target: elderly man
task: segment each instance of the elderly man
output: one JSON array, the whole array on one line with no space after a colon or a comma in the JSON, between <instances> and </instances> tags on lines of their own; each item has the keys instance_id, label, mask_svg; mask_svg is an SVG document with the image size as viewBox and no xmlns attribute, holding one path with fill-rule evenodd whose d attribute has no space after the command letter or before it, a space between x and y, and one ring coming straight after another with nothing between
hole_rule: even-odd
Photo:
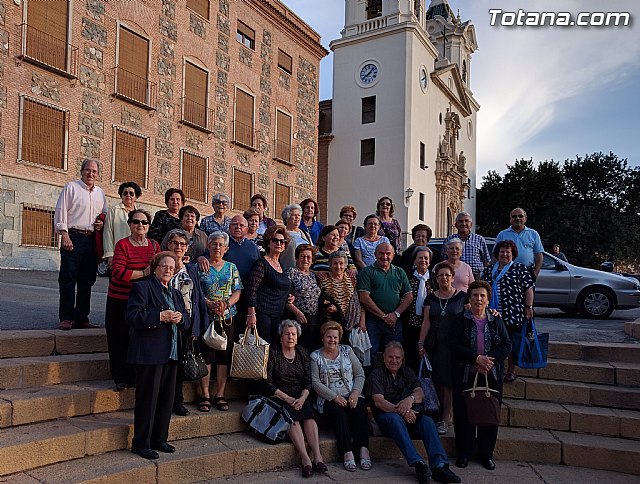
<instances>
[{"instance_id":1,"label":"elderly man","mask_svg":"<svg viewBox=\"0 0 640 484\"><path fill-rule=\"evenodd\" d=\"M524 264L530 271L535 281L541 269L543 261L543 246L539 235L537 231L526 227L527 216L524 209L517 207L510 212L511 227L504 230L499 233L496 239L496 243L505 240L511 240L516 244L518 255L513 262Z\"/></svg>"},{"instance_id":2,"label":"elderly man","mask_svg":"<svg viewBox=\"0 0 640 484\"><path fill-rule=\"evenodd\" d=\"M214 213L202 219L199 224L200 229L205 232L207 236L216 231L229 232L229 227L231 218L224 213L229 209L230 203L228 196L222 193L219 193L212 196L212 206L214 210Z\"/></svg>"},{"instance_id":3,"label":"elderly man","mask_svg":"<svg viewBox=\"0 0 640 484\"><path fill-rule=\"evenodd\" d=\"M415 372L404 365L404 351L401 344L395 341L387 344L383 356L384 366L375 369L368 378L368 393L374 402L373 415L383 433L393 439L405 458L409 466L413 467L420 483L427 483L430 477L440 483L458 483L462 480L450 470L446 453L440 441L433 419L421 412L421 405L425 397ZM415 431L423 442L428 455L429 465L425 464L424 460L412 442L410 430Z\"/></svg>"},{"instance_id":4,"label":"elderly man","mask_svg":"<svg viewBox=\"0 0 640 484\"><path fill-rule=\"evenodd\" d=\"M56 232L61 235L61 263L59 275L59 329L64 330L93 328L97 327L89 322L91 289L96 280L97 261L93 231L102 229L104 223L96 218L102 213L106 213L108 209L104 191L95 185L99 172L99 161L92 159L84 159L81 168L81 179L67 183L63 188L56 205L54 220Z\"/></svg>"},{"instance_id":5,"label":"elderly man","mask_svg":"<svg viewBox=\"0 0 640 484\"><path fill-rule=\"evenodd\" d=\"M390 243L381 243L375 250L376 261L371 265L364 268L359 272L357 286L360 302L366 312L366 329L372 346L371 350L372 360L380 348L381 343L386 344L391 341L402 342L402 325L400 319L401 315L409 306L413 299L412 290L406 273L400 268L391 264L394 256L394 250Z\"/></svg>"},{"instance_id":6,"label":"elderly man","mask_svg":"<svg viewBox=\"0 0 640 484\"><path fill-rule=\"evenodd\" d=\"M419 246L427 246L432 236L432 229L428 226L424 224L418 224L413 227L411 231L413 242L402 254L400 257L397 257L395 263L403 269L409 278L413 273L414 260L413 253L414 249ZM434 252L431 262L431 267L433 267L442 259Z\"/></svg>"},{"instance_id":7,"label":"elderly man","mask_svg":"<svg viewBox=\"0 0 640 484\"><path fill-rule=\"evenodd\" d=\"M446 249L447 243L452 239L457 237L462 240L463 244L462 253L460 260L468 264L472 269L475 279L478 280L480 275L486 266L491 265L491 256L484 237L471 232L471 229L473 224L471 216L468 212L461 212L456 216L455 225L458 234L453 234L446 238L443 244L442 251L442 255L443 259L447 260Z\"/></svg>"}]
</instances>

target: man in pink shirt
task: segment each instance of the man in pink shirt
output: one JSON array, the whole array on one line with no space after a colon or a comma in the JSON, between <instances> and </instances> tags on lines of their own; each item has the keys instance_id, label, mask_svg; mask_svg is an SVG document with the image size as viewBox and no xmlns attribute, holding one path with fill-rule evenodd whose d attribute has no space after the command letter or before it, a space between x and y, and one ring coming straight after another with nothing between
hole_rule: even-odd
<instances>
[{"instance_id":1,"label":"man in pink shirt","mask_svg":"<svg viewBox=\"0 0 640 484\"><path fill-rule=\"evenodd\" d=\"M67 183L63 188L57 202L54 218L56 232L61 235L61 263L58 281L60 294L59 305L59 329L68 330L75 328L85 329L98 327L89 322L91 289L96 280L97 261L94 240L94 230L102 228L103 222L97 219L98 215L107 212L107 204L103 190L94 185L99 173L99 160L84 159L81 168L81 179Z\"/></svg>"}]
</instances>

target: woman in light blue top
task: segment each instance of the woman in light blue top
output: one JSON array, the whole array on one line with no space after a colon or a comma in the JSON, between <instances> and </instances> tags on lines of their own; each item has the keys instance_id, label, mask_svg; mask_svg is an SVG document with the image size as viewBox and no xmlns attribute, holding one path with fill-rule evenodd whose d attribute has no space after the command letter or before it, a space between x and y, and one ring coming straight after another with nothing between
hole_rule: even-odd
<instances>
[{"instance_id":1,"label":"woman in light blue top","mask_svg":"<svg viewBox=\"0 0 640 484\"><path fill-rule=\"evenodd\" d=\"M365 218L364 224L365 228L365 235L356 239L354 243L355 258L355 262L358 269L362 269L367 266L372 265L375 261L375 251L378 245L385 243L390 243L389 239L385 236L382 236L378 234L381 224L379 218L375 215L370 215Z\"/></svg>"}]
</instances>

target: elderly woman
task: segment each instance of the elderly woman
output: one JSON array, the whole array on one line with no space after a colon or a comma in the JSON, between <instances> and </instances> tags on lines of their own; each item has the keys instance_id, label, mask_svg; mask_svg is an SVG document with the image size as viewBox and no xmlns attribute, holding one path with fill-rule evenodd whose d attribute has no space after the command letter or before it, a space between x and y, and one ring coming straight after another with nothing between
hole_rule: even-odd
<instances>
[{"instance_id":1,"label":"elderly woman","mask_svg":"<svg viewBox=\"0 0 640 484\"><path fill-rule=\"evenodd\" d=\"M189 236L189 243L186 254L190 259L190 260L195 262L198 258L204 254L207 246L207 236L204 231L197 228L198 222L200 218L200 212L194 207L190 205L186 205L180 209L179 215L181 222L181 227Z\"/></svg>"},{"instance_id":2,"label":"elderly woman","mask_svg":"<svg viewBox=\"0 0 640 484\"><path fill-rule=\"evenodd\" d=\"M455 289L466 292L469 284L475 280L472 268L460 259L464 245L461 239L455 237L448 241L445 246L445 252L447 256L447 260L455 270L455 276L452 284Z\"/></svg>"},{"instance_id":3,"label":"elderly woman","mask_svg":"<svg viewBox=\"0 0 640 484\"><path fill-rule=\"evenodd\" d=\"M319 214L319 208L317 202L311 198L307 198L300 203L302 210L302 219L299 226L308 236L310 241L314 244L318 243L321 231L324 225L316 219Z\"/></svg>"},{"instance_id":4,"label":"elderly woman","mask_svg":"<svg viewBox=\"0 0 640 484\"><path fill-rule=\"evenodd\" d=\"M196 264L186 264L189 258L185 256L188 246L189 234L182 229L171 229L161 243L161 249L171 251L177 258L176 270L170 282L170 286L178 290L182 296L185 307L190 315L191 323L190 332L181 334L183 345L187 342L189 338L196 338L202 335L206 330L208 322L207 308L198 275ZM180 371L177 378L173 408L173 413L182 416L189 415L189 411L184 405L183 386ZM208 396L208 375L206 392Z\"/></svg>"},{"instance_id":5,"label":"elderly woman","mask_svg":"<svg viewBox=\"0 0 640 484\"><path fill-rule=\"evenodd\" d=\"M365 329L365 313L361 308L357 292L357 281L355 275L347 271L348 256L344 251L336 251L329 256L329 273L319 277L319 285L321 290L319 311L323 321L331 320L340 323L348 332L355 327ZM342 342L348 343L348 333Z\"/></svg>"},{"instance_id":6,"label":"elderly woman","mask_svg":"<svg viewBox=\"0 0 640 484\"><path fill-rule=\"evenodd\" d=\"M290 281L279 261L280 256L288 244L288 236L285 226L276 225L268 229L264 234L264 241L266 249L266 254L255 262L251 270L246 288L247 296L247 326L252 328L257 327L259 332L264 339L273 344L278 340L277 332L285 306L287 302L290 290Z\"/></svg>"},{"instance_id":7,"label":"elderly woman","mask_svg":"<svg viewBox=\"0 0 640 484\"><path fill-rule=\"evenodd\" d=\"M296 262L296 267L287 269L287 274L291 284L291 293L294 297L293 303L287 303L286 308L294 315L296 320L305 328L300 340L300 345L310 351L315 350L320 344L320 333L317 319L319 298L321 291L315 275L310 269L313 258L317 250L314 246L307 244L297 245L295 250Z\"/></svg>"},{"instance_id":8,"label":"elderly woman","mask_svg":"<svg viewBox=\"0 0 640 484\"><path fill-rule=\"evenodd\" d=\"M463 312L466 299L466 293L455 289L452 284L455 276L455 270L448 260L435 265L433 272L439 288L427 297L424 304L423 319L418 340L418 354L421 359L426 352L433 366L432 376L441 406L441 415L437 425L438 433L442 435L446 434L448 425L452 423L452 393L453 379L451 371L451 356L449 335L455 318Z\"/></svg>"},{"instance_id":9,"label":"elderly woman","mask_svg":"<svg viewBox=\"0 0 640 484\"><path fill-rule=\"evenodd\" d=\"M227 337L227 349L215 352L216 374L216 392L213 403L219 411L229 411L229 405L225 398L225 390L228 373L228 366L231 362L234 337L234 323L233 319L237 313L236 304L239 300L243 288L238 270L234 263L222 260L229 247L229 237L224 231L215 231L208 237L209 261L209 272L200 272L199 276L206 299L206 303L209 313L209 320L219 334L223 330ZM209 394L209 377L208 375L201 380L202 397L199 402L199 409L204 412L209 411L211 404Z\"/></svg>"},{"instance_id":10,"label":"elderly woman","mask_svg":"<svg viewBox=\"0 0 640 484\"><path fill-rule=\"evenodd\" d=\"M350 346L339 344L343 334L342 325L334 321L330 321L323 324L320 330L323 347L311 353L311 374L313 389L317 395L316 406L319 413L326 415L332 426L337 439L338 453L343 456L343 465L346 470L352 472L356 470L354 451L359 451L360 465L363 470L371 470L371 462L368 446L368 423L364 398L362 394L365 378L363 367Z\"/></svg>"},{"instance_id":11,"label":"elderly woman","mask_svg":"<svg viewBox=\"0 0 640 484\"><path fill-rule=\"evenodd\" d=\"M488 282L491 286L492 291L490 295L489 307L499 311L510 336L515 332L519 332L526 321L533 318L534 282L531 273L523 264L515 263L514 259L518 256L518 250L514 242L510 240L505 240L497 243L493 250L493 256L498 261L483 271L481 279ZM506 382L512 382L516 380L515 368L512 355L508 357L508 368L504 378Z\"/></svg>"},{"instance_id":12,"label":"elderly woman","mask_svg":"<svg viewBox=\"0 0 640 484\"><path fill-rule=\"evenodd\" d=\"M283 208L281 215L289 236L289 243L280 258L280 262L285 270L296 266L295 250L298 245L305 244L313 245L312 240L308 233L300 228L302 213L302 208L297 204L290 204Z\"/></svg>"},{"instance_id":13,"label":"elderly woman","mask_svg":"<svg viewBox=\"0 0 640 484\"><path fill-rule=\"evenodd\" d=\"M455 438L457 453L456 465L462 468L467 467L469 459L473 457L474 446L477 446L481 464L488 470L495 469L493 454L497 438L498 425L487 425L477 426L469 423L462 391L473 386L474 378L477 373L487 375L489 386L499 391L499 400L502 400L503 363L506 357L511 351L511 342L502 320L487 309L492 295L491 287L484 281L476 281L469 285L468 295L472 308L457 315L453 325L451 335L451 347L454 359L453 372L453 403ZM484 382L484 377L478 380Z\"/></svg>"},{"instance_id":14,"label":"elderly woman","mask_svg":"<svg viewBox=\"0 0 640 484\"><path fill-rule=\"evenodd\" d=\"M379 234L380 226L380 219L375 215L370 215L365 218L364 224L365 226L365 234L354 241L355 262L358 269L362 269L367 266L372 265L375 261L375 251L378 246L383 243L390 243L389 239L385 236Z\"/></svg>"},{"instance_id":15,"label":"elderly woman","mask_svg":"<svg viewBox=\"0 0 640 484\"><path fill-rule=\"evenodd\" d=\"M321 230L318 245L320 249L315 256L314 263L312 267L313 271L329 271L329 255L340 250L340 237L338 229L332 225L327 225ZM346 252L348 260L348 269L355 271L356 267L350 257L350 253Z\"/></svg>"},{"instance_id":16,"label":"elderly woman","mask_svg":"<svg viewBox=\"0 0 640 484\"><path fill-rule=\"evenodd\" d=\"M354 251L353 247L346 239L350 229L350 225L344 220L340 219L333 225L337 228L339 235L339 250L345 251L349 253L353 260L353 255Z\"/></svg>"},{"instance_id":17,"label":"elderly woman","mask_svg":"<svg viewBox=\"0 0 640 484\"><path fill-rule=\"evenodd\" d=\"M413 262L414 270L410 276L409 279L413 295L413 301L403 316L403 344L405 352L405 364L415 371L418 371L419 359L416 344L420 342L419 336L423 321L423 307L427 298L434 291L434 276L429 269L432 252L427 246L415 246L413 252Z\"/></svg>"},{"instance_id":18,"label":"elderly woman","mask_svg":"<svg viewBox=\"0 0 640 484\"><path fill-rule=\"evenodd\" d=\"M199 222L199 228L208 236L215 231L229 232L229 227L231 220L231 218L225 214L229 208L230 203L228 196L222 193L219 193L212 196L212 205L214 212L213 214L205 217Z\"/></svg>"},{"instance_id":19,"label":"elderly woman","mask_svg":"<svg viewBox=\"0 0 640 484\"><path fill-rule=\"evenodd\" d=\"M128 354L128 363L135 365L136 381L134 416L134 432L131 451L147 459L156 459L160 456L156 451L167 453L175 453L175 448L167 442L180 350L180 336L177 326L182 325L190 329L190 318L179 291L170 286L170 282L176 270L177 258L172 252L160 252L154 256L151 262L152 277L136 283L132 289L126 312L126 323L132 328Z\"/></svg>"},{"instance_id":20,"label":"elderly woman","mask_svg":"<svg viewBox=\"0 0 640 484\"><path fill-rule=\"evenodd\" d=\"M184 206L186 200L184 192L180 189L176 188L170 188L165 193L165 204L168 210L161 210L156 212L149 231L149 237L161 243L166 234L172 229L181 227L180 209Z\"/></svg>"},{"instance_id":21,"label":"elderly woman","mask_svg":"<svg viewBox=\"0 0 640 484\"><path fill-rule=\"evenodd\" d=\"M254 208L250 208L243 213L243 217L247 220L247 224L248 228L245 238L252 241L258 249L261 255L265 255L265 250L264 245L263 236L257 232L259 227L260 219L260 212Z\"/></svg>"},{"instance_id":22,"label":"elderly woman","mask_svg":"<svg viewBox=\"0 0 640 484\"><path fill-rule=\"evenodd\" d=\"M125 182L120 185L118 189L118 193L121 198L121 202L113 206L107 213L104 221L103 236L103 258L107 259L110 265L114 254L115 244L120 240L129 236L130 232L129 221L129 214L136 209L135 201L142 196L142 191L139 185L134 182Z\"/></svg>"},{"instance_id":23,"label":"elderly woman","mask_svg":"<svg viewBox=\"0 0 640 484\"><path fill-rule=\"evenodd\" d=\"M256 194L251 197L250 203L251 208L258 210L260 217L259 226L257 232L258 234L263 235L268 227L276 226L276 222L272 219L266 216L265 213L268 207L267 201L265 197L261 194Z\"/></svg>"},{"instance_id":24,"label":"elderly woman","mask_svg":"<svg viewBox=\"0 0 640 484\"><path fill-rule=\"evenodd\" d=\"M378 233L387 237L389 240L396 253L399 253L401 241L402 231L400 224L393 216L395 207L391 199L385 196L379 199L377 203L376 214L380 220L381 226Z\"/></svg>"},{"instance_id":25,"label":"elderly woman","mask_svg":"<svg viewBox=\"0 0 640 484\"><path fill-rule=\"evenodd\" d=\"M359 226L355 225L357 214L355 207L350 205L346 205L341 208L340 213L340 219L346 222L349 226L349 231L345 237L346 241L353 246L357 238L363 236L365 232L363 228Z\"/></svg>"},{"instance_id":26,"label":"elderly woman","mask_svg":"<svg viewBox=\"0 0 640 484\"><path fill-rule=\"evenodd\" d=\"M433 420L428 416L423 414L420 410L424 395L415 372L404 365L404 351L400 342L392 341L386 345L383 356L384 365L373 370L368 379L368 392L374 403L373 411L374 417L383 433L392 438L403 454L408 465L414 469L420 483L426 483L432 475L434 480L444 483L454 483L461 482L460 478L450 470L446 453L441 443ZM425 464L424 460L413 444L411 436L413 432L417 433L423 443L428 455L429 465Z\"/></svg>"},{"instance_id":27,"label":"elderly woman","mask_svg":"<svg viewBox=\"0 0 640 484\"><path fill-rule=\"evenodd\" d=\"M308 478L312 476L314 471L323 473L327 471L320 449L317 423L314 419L313 408L308 400L311 388L311 381L309 355L307 350L298 346L297 342L301 332L301 327L297 322L290 320L284 320L279 325L278 330L280 345L273 345L269 355L266 384L267 394L276 397L284 403L284 407L294 421L289 431L289 436L302 462L302 476ZM306 451L305 436L312 452L313 460Z\"/></svg>"},{"instance_id":28,"label":"elderly woman","mask_svg":"<svg viewBox=\"0 0 640 484\"><path fill-rule=\"evenodd\" d=\"M147 238L151 216L147 211L136 209L128 213L128 220L130 235L119 240L115 246L112 261L112 269L107 296L105 315L105 326L108 344L111 375L116 385L116 391L121 391L134 384L134 377L132 368L127 364L127 355L129 343L129 329L125 322L125 314L130 293L134 282L147 276L151 273L149 265L154 255L160 251L159 243Z\"/></svg>"}]
</instances>

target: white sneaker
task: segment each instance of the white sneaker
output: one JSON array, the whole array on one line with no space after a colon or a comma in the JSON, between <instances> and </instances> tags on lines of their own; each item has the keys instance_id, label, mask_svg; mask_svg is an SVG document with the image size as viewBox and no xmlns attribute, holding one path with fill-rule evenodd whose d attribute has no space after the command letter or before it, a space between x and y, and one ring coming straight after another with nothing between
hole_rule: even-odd
<instances>
[{"instance_id":1,"label":"white sneaker","mask_svg":"<svg viewBox=\"0 0 640 484\"><path fill-rule=\"evenodd\" d=\"M441 435L446 435L448 431L448 427L446 422L442 421L438 421L436 425L438 434Z\"/></svg>"}]
</instances>

